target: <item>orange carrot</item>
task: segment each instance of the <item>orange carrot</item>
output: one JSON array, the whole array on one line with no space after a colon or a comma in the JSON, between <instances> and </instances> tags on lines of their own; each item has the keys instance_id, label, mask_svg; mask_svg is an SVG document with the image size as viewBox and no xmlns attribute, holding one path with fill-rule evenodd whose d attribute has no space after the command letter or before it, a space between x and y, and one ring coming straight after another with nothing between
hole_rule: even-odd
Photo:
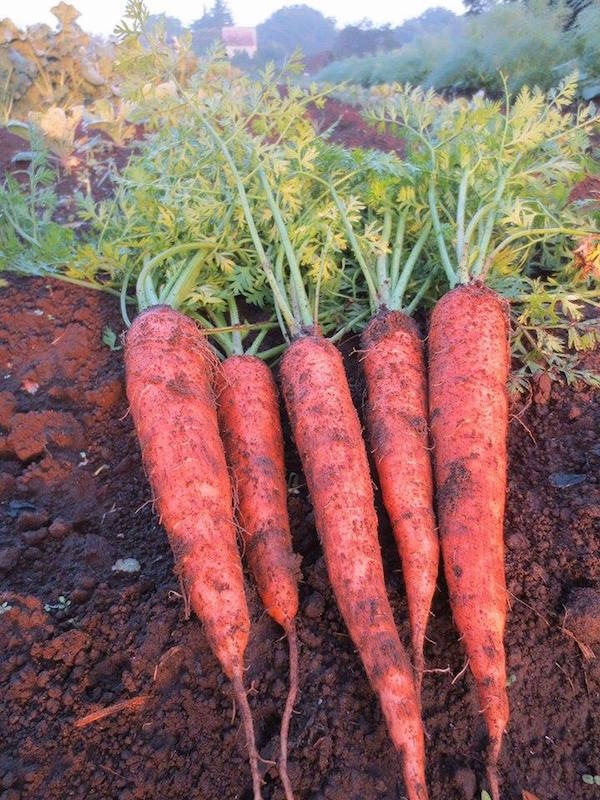
<instances>
[{"instance_id":1,"label":"orange carrot","mask_svg":"<svg viewBox=\"0 0 600 800\"><path fill-rule=\"evenodd\" d=\"M454 618L462 639L476 683L489 737L488 775L494 799L499 797L496 767L509 712L506 685L505 655L503 642L506 614L506 590L504 564L503 519L506 492L508 407L506 385L510 366L508 343L507 316L503 302L496 293L480 284L458 286L442 298L433 310L429 339L429 374L431 420L441 544L446 576Z\"/></svg>"},{"instance_id":2,"label":"orange carrot","mask_svg":"<svg viewBox=\"0 0 600 800\"><path fill-rule=\"evenodd\" d=\"M361 657L371 684L378 695L392 741L403 756L403 775L409 800L427 799L423 731L411 666L401 644L386 593L371 479L359 420L351 398L341 356L333 344L314 332L295 339L283 357L281 371L283 393L314 508L317 528L321 539L330 581L342 616Z\"/></svg>"},{"instance_id":3,"label":"orange carrot","mask_svg":"<svg viewBox=\"0 0 600 800\"><path fill-rule=\"evenodd\" d=\"M161 521L166 530L191 607L202 621L210 645L232 684L243 717L252 775L255 800L261 797L256 748L251 714L243 684L244 655L250 627L241 563L237 548L230 484L222 443L219 434L213 387L215 359L204 339L191 320L168 306L153 306L135 319L127 335L125 353L127 395L145 466Z\"/></svg>"},{"instance_id":4,"label":"orange carrot","mask_svg":"<svg viewBox=\"0 0 600 800\"><path fill-rule=\"evenodd\" d=\"M222 363L219 374L219 419L226 456L231 471L240 527L249 564L266 611L285 631L288 638L290 658L290 687L281 725L280 750L280 772L287 799L293 795L287 771L287 747L289 726L298 687L297 649L295 619L298 610L297 561L293 553L287 505L287 486L285 476L284 449L276 386L269 368L259 358L249 355L232 355Z\"/></svg>"},{"instance_id":5,"label":"orange carrot","mask_svg":"<svg viewBox=\"0 0 600 800\"><path fill-rule=\"evenodd\" d=\"M368 395L367 418L371 445L379 477L383 501L391 522L402 563L410 620L417 693L419 698L424 666L423 650L425 634L438 572L439 547L433 508L433 482L428 439L426 373L422 346L415 322L404 313L382 308L362 333L363 364Z\"/></svg>"}]
</instances>

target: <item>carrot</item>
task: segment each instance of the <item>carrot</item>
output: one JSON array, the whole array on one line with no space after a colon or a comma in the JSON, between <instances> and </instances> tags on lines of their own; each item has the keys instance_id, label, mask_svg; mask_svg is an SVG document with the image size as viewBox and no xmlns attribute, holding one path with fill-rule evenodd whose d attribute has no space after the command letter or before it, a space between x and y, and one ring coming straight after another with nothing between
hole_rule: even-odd
<instances>
[{"instance_id":1,"label":"carrot","mask_svg":"<svg viewBox=\"0 0 600 800\"><path fill-rule=\"evenodd\" d=\"M314 287L312 305L293 240L301 248L308 229L302 222L292 237L272 187L277 175L269 177L265 164L255 150L252 157L257 160L255 174L269 207L280 241L274 269L262 243L243 180L225 139L213 129L213 134L229 165L258 261L270 286L281 329L287 343L292 340L283 357L280 371L284 398L312 500L331 584L343 618L358 649L371 684L378 695L392 740L403 757L403 773L409 800L427 800L423 730L411 667L400 641L386 592L377 532L377 519L366 451L357 414L353 405L341 357L334 344L321 336L318 324L318 286ZM319 225L312 246L326 253L331 241L331 228L326 232ZM284 275L283 264L284 255L290 272ZM318 241L323 233L325 242Z\"/></svg>"},{"instance_id":2,"label":"carrot","mask_svg":"<svg viewBox=\"0 0 600 800\"><path fill-rule=\"evenodd\" d=\"M496 293L480 284L457 286L438 302L432 314L429 341L430 408L441 544L452 610L476 683L489 737L488 775L494 799L499 797L496 766L509 713L503 640L506 616L506 590L504 564L503 521L506 488L508 407L506 385L510 366L507 321L504 303Z\"/></svg>"},{"instance_id":3,"label":"carrot","mask_svg":"<svg viewBox=\"0 0 600 800\"><path fill-rule=\"evenodd\" d=\"M420 697L424 663L423 650L426 629L439 566L439 547L433 508L433 482L428 437L427 402L427 381L422 345L415 322L403 312L387 310L384 306L367 326L362 335L363 364L368 398L366 416L384 504L389 516L402 563L409 613L417 692Z\"/></svg>"},{"instance_id":4,"label":"carrot","mask_svg":"<svg viewBox=\"0 0 600 800\"><path fill-rule=\"evenodd\" d=\"M240 556L237 549L230 483L222 444L219 434L213 387L215 359L208 345L191 320L169 306L154 305L136 317L126 337L125 356L127 396L155 502L175 556L176 564L192 608L203 623L210 646L233 685L234 693L241 710L249 753L255 800L261 797L256 748L251 714L243 684L244 655L250 627Z\"/></svg>"},{"instance_id":5,"label":"carrot","mask_svg":"<svg viewBox=\"0 0 600 800\"><path fill-rule=\"evenodd\" d=\"M287 505L287 486L285 476L283 439L276 386L269 367L258 357L246 354L229 356L220 366L218 405L219 419L226 456L231 471L240 528L249 564L266 611L285 631L288 638L290 667L290 686L281 725L280 750L280 774L287 798L292 798L293 794L287 770L288 730L298 687L298 662L295 619L298 610L297 561L293 553Z\"/></svg>"},{"instance_id":6,"label":"carrot","mask_svg":"<svg viewBox=\"0 0 600 800\"><path fill-rule=\"evenodd\" d=\"M356 411L353 405L341 357L332 343L313 332L295 339L284 355L280 373L285 401L315 511L316 523L323 547L329 578L344 621L359 652L371 684L378 695L392 741L403 756L403 775L409 800L423 800L427 797L423 732L411 667L400 641L386 593L381 556L377 534L377 520L366 452Z\"/></svg>"}]
</instances>

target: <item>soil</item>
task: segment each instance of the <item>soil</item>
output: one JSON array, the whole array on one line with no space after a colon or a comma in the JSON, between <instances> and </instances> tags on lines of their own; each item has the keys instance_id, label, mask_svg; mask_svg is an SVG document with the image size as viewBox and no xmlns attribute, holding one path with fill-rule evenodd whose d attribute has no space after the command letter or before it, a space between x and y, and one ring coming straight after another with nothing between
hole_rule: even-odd
<instances>
[{"instance_id":1,"label":"soil","mask_svg":"<svg viewBox=\"0 0 600 800\"><path fill-rule=\"evenodd\" d=\"M328 98L322 109L313 106L309 108L309 116L313 121L317 130L321 134L330 131L330 139L335 142L348 148L354 148L359 147L377 149L388 152L394 152L402 157L404 150L403 141L392 134L378 131L376 127L368 125L362 117L359 109L355 107L332 98Z\"/></svg>"},{"instance_id":2,"label":"soil","mask_svg":"<svg viewBox=\"0 0 600 800\"><path fill-rule=\"evenodd\" d=\"M0 588L0 800L155 800L251 800L251 787L239 715L234 715L230 688L209 649L199 621L186 618L167 540L154 513L124 394L122 356L101 343L106 324L119 334L123 328L115 298L51 281L10 277L0 292ZM500 766L504 800L517 800L525 789L541 800L589 800L599 791L581 778L600 773L600 405L598 391L552 384L542 375L528 399L515 399L511 414L509 485L505 524L507 577L511 607L506 636L511 714ZM290 484L289 504L295 549L302 558L301 609L299 617L300 693L290 731L290 773L298 800L399 800L404 797L399 757L393 752L381 714L332 597L299 462L286 425L286 458ZM483 755L485 735L472 680L451 617L444 580L440 574L426 647L423 714L428 737L428 781L432 800L473 800L485 786ZM265 615L247 574L248 599L253 623L246 675L261 754L266 761L277 756L279 721L287 687L287 647L279 628ZM388 523L377 496L387 587L404 643L409 643L406 602L398 560ZM349 339L343 347L357 408L365 394L356 353L358 339ZM282 800L283 794L274 766L263 763L264 799ZM111 715L79 727L74 723L115 703L126 703ZM113 570L118 559L135 559L135 573ZM362 126L363 143L384 147ZM586 366L600 371L600 356L592 353Z\"/></svg>"},{"instance_id":3,"label":"soil","mask_svg":"<svg viewBox=\"0 0 600 800\"><path fill-rule=\"evenodd\" d=\"M232 721L232 696L195 618L186 621L167 541L155 517L123 391L122 356L101 343L104 325L122 331L117 305L111 297L37 279L10 279L0 298L0 337L1 513L0 564L3 591L0 725L4 733L0 772L3 800L43 798L250 798L250 784L238 716ZM600 658L586 660L576 641L561 626L574 589L600 589L600 406L597 393L541 383L536 386L530 406L516 403L511 425L509 497L506 515L507 573L512 607L506 636L512 713L500 766L506 798L517 798L525 788L543 800L585 800L595 791L580 776L600 771ZM299 463L288 436L287 457L291 481L290 505L295 549L302 557L301 613L299 620L301 691L291 729L291 771L298 798L398 800L402 795L399 758L392 751L378 707L332 598ZM430 672L425 677L423 707L428 737L428 776L432 800L471 800L482 776L484 731L469 673L460 674L464 661L440 577L426 651ZM265 616L249 579L247 584L254 631L247 655L247 678L263 758L275 757L287 670L286 644L278 627ZM396 552L381 508L381 537L390 596L404 640L408 643L406 604ZM93 710L146 694L147 702L76 730L74 722ZM362 387L351 340L345 348L355 396L360 405ZM274 768L264 764L266 799L283 797ZM137 558L138 573L119 573L110 569L119 558ZM568 488L553 488L559 474L585 476ZM586 603L588 617L599 606Z\"/></svg>"}]
</instances>

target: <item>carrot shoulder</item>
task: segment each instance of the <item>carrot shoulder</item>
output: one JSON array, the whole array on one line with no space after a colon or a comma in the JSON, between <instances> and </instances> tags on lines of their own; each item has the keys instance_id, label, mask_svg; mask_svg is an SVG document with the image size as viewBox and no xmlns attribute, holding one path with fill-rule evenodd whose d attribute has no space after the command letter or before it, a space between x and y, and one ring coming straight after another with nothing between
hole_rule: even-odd
<instances>
[{"instance_id":1,"label":"carrot shoulder","mask_svg":"<svg viewBox=\"0 0 600 800\"><path fill-rule=\"evenodd\" d=\"M281 367L283 393L314 508L317 528L322 544L329 577L342 617L359 652L371 684L378 695L392 741L403 756L403 771L409 800L424 800L427 796L425 779L423 731L411 667L400 641L386 593L370 473L359 420L351 398L341 357L334 345L318 335L306 335L293 342L284 356Z\"/></svg>"},{"instance_id":2,"label":"carrot shoulder","mask_svg":"<svg viewBox=\"0 0 600 800\"><path fill-rule=\"evenodd\" d=\"M379 479L384 505L388 513L401 559L408 605L417 690L419 696L424 666L423 649L426 629L439 566L439 545L433 509L433 480L428 436L427 383L422 344L415 322L404 313L384 309L369 323L362 336L362 363L365 375L368 399L366 413L371 445Z\"/></svg>"},{"instance_id":3,"label":"carrot shoulder","mask_svg":"<svg viewBox=\"0 0 600 800\"><path fill-rule=\"evenodd\" d=\"M462 639L478 689L480 705L486 722L489 738L488 764L493 796L498 797L496 766L509 713L503 640L507 607L504 562L503 521L506 493L508 404L506 386L509 370L507 317L503 303L493 291L478 285L457 287L442 298L433 310L429 338L429 369L430 405L441 546L453 615Z\"/></svg>"},{"instance_id":4,"label":"carrot shoulder","mask_svg":"<svg viewBox=\"0 0 600 800\"><path fill-rule=\"evenodd\" d=\"M126 339L125 358L127 395L142 453L143 461L161 521L166 531L191 607L203 623L210 646L233 684L238 702L246 706L245 723L256 798L260 797L257 766L257 756L249 711L242 683L244 660L250 625L240 558L237 548L230 483L218 426L213 387L215 359L193 321L167 306L155 306L139 315L132 324Z\"/></svg>"}]
</instances>

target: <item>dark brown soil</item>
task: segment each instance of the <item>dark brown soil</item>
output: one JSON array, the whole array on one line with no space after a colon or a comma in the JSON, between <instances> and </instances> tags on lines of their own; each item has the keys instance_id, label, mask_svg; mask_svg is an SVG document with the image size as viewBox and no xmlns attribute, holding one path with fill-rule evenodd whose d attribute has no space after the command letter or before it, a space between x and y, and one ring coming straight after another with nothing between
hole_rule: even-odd
<instances>
[{"instance_id":1,"label":"dark brown soil","mask_svg":"<svg viewBox=\"0 0 600 800\"><path fill-rule=\"evenodd\" d=\"M247 800L251 794L239 716L232 718L231 692L195 619L186 621L167 541L154 514L123 392L121 355L100 344L103 326L122 329L114 299L48 281L11 279L0 295L0 547L0 696L0 799L43 800L47 798ZM520 798L524 788L543 800L588 800L598 790L582 782L582 774L600 774L600 657L586 661L576 641L560 627L576 588L600 588L600 406L597 393L541 384L528 408L515 407L510 436L510 480L506 520L507 570L511 607L506 639L512 715L501 762L504 798ZM398 756L392 751L377 704L333 602L296 453L288 441L287 452L294 547L303 559L299 628L302 687L291 729L291 773L299 800L399 800L403 795ZM464 661L440 578L426 651L430 671L424 681L424 717L428 735L428 777L432 800L471 800L481 788L484 733L469 672L459 677ZM286 644L279 629L263 614L251 581L247 581L253 627L246 678L263 758L275 757L287 675ZM406 605L397 555L382 513L382 543L390 595L403 638L408 643ZM148 702L76 730L73 722L92 711L146 694ZM283 797L273 766L265 765L264 800ZM363 393L351 341L345 346L356 399ZM137 558L141 571L127 576L110 569L118 558ZM585 477L569 488L554 488L557 472ZM585 601L586 620L599 607Z\"/></svg>"}]
</instances>

